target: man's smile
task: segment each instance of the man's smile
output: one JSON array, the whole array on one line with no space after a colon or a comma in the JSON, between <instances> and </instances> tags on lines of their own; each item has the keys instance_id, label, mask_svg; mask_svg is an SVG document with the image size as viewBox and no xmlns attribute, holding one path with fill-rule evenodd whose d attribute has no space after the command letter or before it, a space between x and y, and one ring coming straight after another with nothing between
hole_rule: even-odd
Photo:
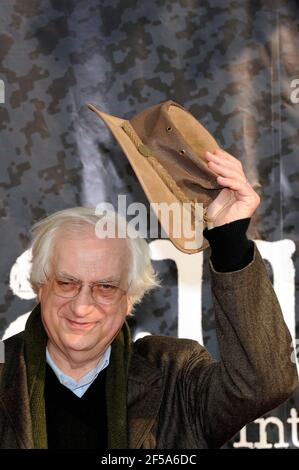
<instances>
[{"instance_id":1,"label":"man's smile","mask_svg":"<svg viewBox=\"0 0 299 470\"><path fill-rule=\"evenodd\" d=\"M67 325L72 329L78 330L82 330L86 331L91 329L95 326L97 322L80 322L68 319L67 317L66 319Z\"/></svg>"}]
</instances>

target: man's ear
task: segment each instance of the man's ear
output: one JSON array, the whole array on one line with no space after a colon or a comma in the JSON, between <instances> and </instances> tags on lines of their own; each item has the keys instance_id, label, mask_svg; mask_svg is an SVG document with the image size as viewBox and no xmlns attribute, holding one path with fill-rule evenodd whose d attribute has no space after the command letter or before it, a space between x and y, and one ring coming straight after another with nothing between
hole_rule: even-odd
<instances>
[{"instance_id":1,"label":"man's ear","mask_svg":"<svg viewBox=\"0 0 299 470\"><path fill-rule=\"evenodd\" d=\"M41 284L38 288L37 293L37 298L39 302L41 302L42 292L42 286Z\"/></svg>"},{"instance_id":2,"label":"man's ear","mask_svg":"<svg viewBox=\"0 0 299 470\"><path fill-rule=\"evenodd\" d=\"M128 316L131 312L133 306L130 297L128 297L127 300L127 309L126 316Z\"/></svg>"}]
</instances>

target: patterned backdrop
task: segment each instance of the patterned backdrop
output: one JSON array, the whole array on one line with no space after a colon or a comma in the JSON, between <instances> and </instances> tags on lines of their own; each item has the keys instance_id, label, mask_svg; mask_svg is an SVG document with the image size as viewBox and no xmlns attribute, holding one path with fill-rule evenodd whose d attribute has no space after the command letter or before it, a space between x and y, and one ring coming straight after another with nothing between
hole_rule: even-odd
<instances>
[{"instance_id":1,"label":"patterned backdrop","mask_svg":"<svg viewBox=\"0 0 299 470\"><path fill-rule=\"evenodd\" d=\"M183 105L207 127L221 146L241 160L248 178L260 194L262 201L248 234L256 240L266 263L292 336L296 339L296 322L298 318L299 164L299 3L293 0L148 0L2 0L0 20L0 123L1 136L0 195L0 336L9 336L23 327L26 316L35 303L27 278L29 266L28 246L32 223L57 210L77 205L94 206L103 201L111 202L117 209L118 195L126 195L128 202L146 202L145 196L125 157L105 127L85 105L89 101L112 115L128 118L146 107L171 98ZM167 240L151 242L154 262L162 282L162 288L149 295L138 307L130 324L136 335L146 333L190 337L201 340L213 355L218 356L208 270L209 251L190 256L177 252ZM296 393L290 401L248 426L229 443L227 447L299 447L297 416L299 397Z\"/></svg>"}]
</instances>

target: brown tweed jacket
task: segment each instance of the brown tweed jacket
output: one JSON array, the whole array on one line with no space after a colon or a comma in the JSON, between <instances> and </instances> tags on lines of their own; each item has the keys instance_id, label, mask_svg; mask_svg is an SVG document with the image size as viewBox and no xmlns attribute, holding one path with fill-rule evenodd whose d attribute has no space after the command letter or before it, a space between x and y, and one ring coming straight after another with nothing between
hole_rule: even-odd
<instances>
[{"instance_id":1,"label":"brown tweed jacket","mask_svg":"<svg viewBox=\"0 0 299 470\"><path fill-rule=\"evenodd\" d=\"M291 395L297 385L296 367L291 361L291 339L281 313L279 305L260 255L255 245L254 259L246 268L232 273L221 273L214 271L211 264L211 280L221 361L215 361L204 348L193 341L164 337L146 337L133 344L128 380L128 392L127 407L129 448L204 448L221 446L247 423L283 402ZM33 448L31 420L26 377L26 366L23 350L23 335L19 334L6 341L6 363L0 366L0 448Z\"/></svg>"}]
</instances>

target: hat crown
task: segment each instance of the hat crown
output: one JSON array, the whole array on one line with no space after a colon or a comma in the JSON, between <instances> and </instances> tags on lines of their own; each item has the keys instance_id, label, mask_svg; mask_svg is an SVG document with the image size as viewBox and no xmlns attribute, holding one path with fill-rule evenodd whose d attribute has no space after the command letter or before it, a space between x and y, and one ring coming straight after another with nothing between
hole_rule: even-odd
<instances>
[{"instance_id":1,"label":"hat crown","mask_svg":"<svg viewBox=\"0 0 299 470\"><path fill-rule=\"evenodd\" d=\"M180 187L184 187L189 198L195 200L198 192L196 188L197 185L207 190L219 190L220 188L216 180L215 175L208 167L205 158L205 150L213 152L218 146L214 139L194 117L181 106L173 101L170 100L146 109L135 116L130 120L130 123L142 141L150 150L165 169L172 174L173 178Z\"/></svg>"}]
</instances>

